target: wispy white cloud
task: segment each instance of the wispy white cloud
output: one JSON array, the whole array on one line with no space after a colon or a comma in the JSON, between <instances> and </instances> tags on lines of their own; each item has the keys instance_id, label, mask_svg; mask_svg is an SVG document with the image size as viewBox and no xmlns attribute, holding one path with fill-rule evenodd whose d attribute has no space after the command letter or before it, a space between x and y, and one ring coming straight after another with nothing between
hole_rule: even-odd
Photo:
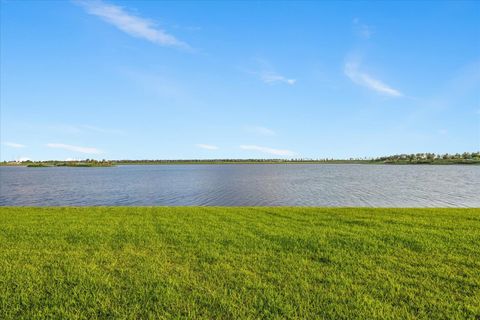
<instances>
[{"instance_id":1,"label":"wispy white cloud","mask_svg":"<svg viewBox=\"0 0 480 320\"><path fill-rule=\"evenodd\" d=\"M45 129L66 134L78 134L82 133L82 131L79 126L77 126L66 124L57 124L53 125L49 125L45 127L47 128Z\"/></svg>"},{"instance_id":2,"label":"wispy white cloud","mask_svg":"<svg viewBox=\"0 0 480 320\"><path fill-rule=\"evenodd\" d=\"M153 21L135 15L127 12L122 7L106 3L98 0L98 1L77 0L76 3L80 4L89 14L94 15L109 23L124 32L134 37L141 38L156 44L163 46L191 50L191 47L186 43L169 34L164 30L157 27Z\"/></svg>"},{"instance_id":3,"label":"wispy white cloud","mask_svg":"<svg viewBox=\"0 0 480 320\"><path fill-rule=\"evenodd\" d=\"M8 147L15 148L25 148L26 146L22 144L11 142L3 142L2 144Z\"/></svg>"},{"instance_id":4,"label":"wispy white cloud","mask_svg":"<svg viewBox=\"0 0 480 320\"><path fill-rule=\"evenodd\" d=\"M270 85L282 83L290 85L294 85L297 81L296 79L287 77L275 71L275 70L269 61L259 58L255 58L254 61L257 66L253 71L248 69L241 69L245 72L256 76L263 82Z\"/></svg>"},{"instance_id":5,"label":"wispy white cloud","mask_svg":"<svg viewBox=\"0 0 480 320\"><path fill-rule=\"evenodd\" d=\"M411 99L416 107L415 109L408 113L407 117L402 121L397 122L396 129L404 131L417 130L420 126L431 121L431 119L440 114L444 114L446 110L452 110L457 109L460 105L464 108L470 108L462 104L469 100L478 101L478 92L480 92L480 60L475 60L464 65L459 68L444 80L440 79L435 79L436 92L431 96L416 98L406 97ZM478 105L473 105L471 111L473 116ZM477 109L478 114L480 115L480 109Z\"/></svg>"},{"instance_id":6,"label":"wispy white cloud","mask_svg":"<svg viewBox=\"0 0 480 320\"><path fill-rule=\"evenodd\" d=\"M373 32L372 27L361 22L359 18L354 18L353 21L353 26L355 34L356 34L360 37L365 39L369 39L373 34Z\"/></svg>"},{"instance_id":7,"label":"wispy white cloud","mask_svg":"<svg viewBox=\"0 0 480 320\"><path fill-rule=\"evenodd\" d=\"M218 146L206 144L196 144L196 147L203 149L210 150L218 150L219 148Z\"/></svg>"},{"instance_id":8,"label":"wispy white cloud","mask_svg":"<svg viewBox=\"0 0 480 320\"><path fill-rule=\"evenodd\" d=\"M241 145L240 148L244 150L256 151L268 154L279 156L293 156L296 154L293 151L284 149L277 149L266 147L259 146L255 145Z\"/></svg>"},{"instance_id":9,"label":"wispy white cloud","mask_svg":"<svg viewBox=\"0 0 480 320\"><path fill-rule=\"evenodd\" d=\"M277 73L270 71L263 71L258 73L259 76L262 81L267 84L284 83L289 85L293 85L298 81L295 79L286 77Z\"/></svg>"},{"instance_id":10,"label":"wispy white cloud","mask_svg":"<svg viewBox=\"0 0 480 320\"><path fill-rule=\"evenodd\" d=\"M391 87L379 80L366 73L359 70L359 66L357 62L351 61L346 61L344 68L344 72L347 77L355 83L363 86L382 94L394 97L400 97L404 95L398 90Z\"/></svg>"},{"instance_id":11,"label":"wispy white cloud","mask_svg":"<svg viewBox=\"0 0 480 320\"><path fill-rule=\"evenodd\" d=\"M46 145L46 146L50 148L56 148L74 152L82 153L87 154L100 154L103 152L102 151L96 148L90 147L77 146L65 144L57 143L50 143Z\"/></svg>"},{"instance_id":12,"label":"wispy white cloud","mask_svg":"<svg viewBox=\"0 0 480 320\"><path fill-rule=\"evenodd\" d=\"M273 136L276 134L275 131L272 130L268 128L260 126L246 126L245 125L244 130L250 133L267 136Z\"/></svg>"}]
</instances>

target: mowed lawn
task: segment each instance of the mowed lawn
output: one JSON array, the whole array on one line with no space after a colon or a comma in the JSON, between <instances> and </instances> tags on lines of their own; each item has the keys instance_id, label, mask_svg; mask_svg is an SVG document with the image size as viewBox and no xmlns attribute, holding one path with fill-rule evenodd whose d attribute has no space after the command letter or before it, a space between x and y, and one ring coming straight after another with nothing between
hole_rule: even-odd
<instances>
[{"instance_id":1,"label":"mowed lawn","mask_svg":"<svg viewBox=\"0 0 480 320\"><path fill-rule=\"evenodd\" d=\"M216 319L480 319L480 209L262 208L105 207L67 208L5 208L0 208L0 319L90 319L101 318L170 319L175 318Z\"/></svg>"}]
</instances>

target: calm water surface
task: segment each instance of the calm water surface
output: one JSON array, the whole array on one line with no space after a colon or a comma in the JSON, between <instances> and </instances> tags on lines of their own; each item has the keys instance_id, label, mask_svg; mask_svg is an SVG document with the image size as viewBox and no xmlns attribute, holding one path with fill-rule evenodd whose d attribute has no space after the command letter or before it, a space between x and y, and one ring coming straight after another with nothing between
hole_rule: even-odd
<instances>
[{"instance_id":1,"label":"calm water surface","mask_svg":"<svg viewBox=\"0 0 480 320\"><path fill-rule=\"evenodd\" d=\"M113 205L238 206L361 206L384 207L480 207L480 166L461 166L353 165L284 164L272 165L168 165L122 166L106 168L44 168L0 167L0 206L72 206Z\"/></svg>"}]
</instances>

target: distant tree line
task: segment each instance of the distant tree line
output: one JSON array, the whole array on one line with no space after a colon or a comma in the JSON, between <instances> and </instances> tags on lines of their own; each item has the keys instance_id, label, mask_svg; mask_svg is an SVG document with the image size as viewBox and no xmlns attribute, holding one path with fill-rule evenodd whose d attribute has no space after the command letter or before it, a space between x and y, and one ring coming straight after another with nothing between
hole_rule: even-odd
<instances>
[{"instance_id":1,"label":"distant tree line","mask_svg":"<svg viewBox=\"0 0 480 320\"><path fill-rule=\"evenodd\" d=\"M442 161L440 160L449 161L476 161L480 160L480 152L465 152L461 154L460 153L452 154L447 153L443 154L427 153L405 154L401 154L381 157L375 158L375 161L392 162L399 161L418 162L427 161L425 162Z\"/></svg>"},{"instance_id":2,"label":"distant tree line","mask_svg":"<svg viewBox=\"0 0 480 320\"><path fill-rule=\"evenodd\" d=\"M64 161L53 160L41 161L29 161L17 162L13 161L9 162L5 161L1 162L2 165L29 164L43 164L49 166L108 166L126 164L196 164L212 164L245 163L375 163L398 164L436 164L463 163L468 164L472 163L476 164L480 164L480 152L465 152L461 154L459 153L451 154L447 153L443 154L425 153L399 154L374 158L369 158L365 157L361 158L337 159L333 158L303 158L281 159L276 158L268 159L181 159L171 160L159 159L155 160L153 159L133 160L129 159L119 160L99 160L91 159Z\"/></svg>"}]
</instances>

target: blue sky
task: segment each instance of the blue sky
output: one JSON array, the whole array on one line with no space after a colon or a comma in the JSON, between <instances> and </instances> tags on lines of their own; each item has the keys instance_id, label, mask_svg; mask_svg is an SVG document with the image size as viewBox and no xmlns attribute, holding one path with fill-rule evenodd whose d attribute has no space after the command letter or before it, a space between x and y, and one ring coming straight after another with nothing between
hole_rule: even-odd
<instances>
[{"instance_id":1,"label":"blue sky","mask_svg":"<svg viewBox=\"0 0 480 320\"><path fill-rule=\"evenodd\" d=\"M400 153L476 151L480 149L480 2L435 2L431 1L387 2L245 2L65 1L11 1L1 0L1 154L1 160L28 159L85 159L292 158L333 158L368 157Z\"/></svg>"}]
</instances>

